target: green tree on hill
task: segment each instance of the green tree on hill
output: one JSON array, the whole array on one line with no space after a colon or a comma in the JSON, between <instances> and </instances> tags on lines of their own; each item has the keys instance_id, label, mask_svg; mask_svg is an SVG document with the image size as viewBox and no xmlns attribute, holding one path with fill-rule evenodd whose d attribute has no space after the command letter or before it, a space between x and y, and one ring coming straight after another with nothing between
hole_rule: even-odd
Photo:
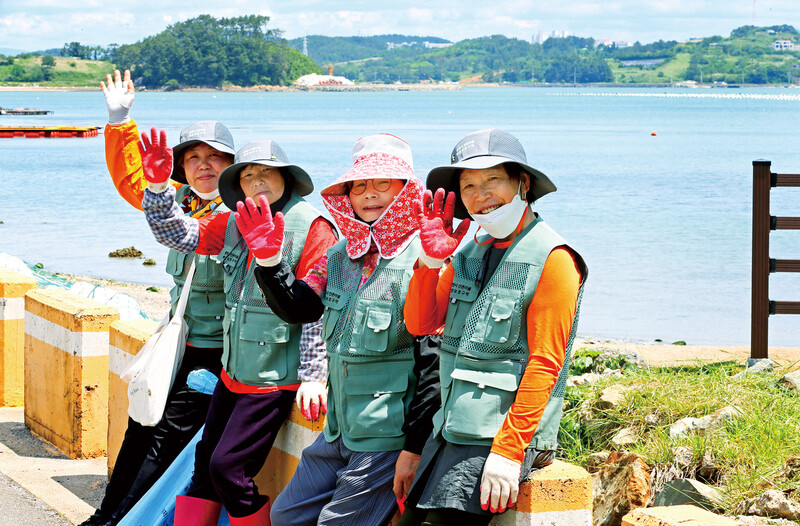
<instances>
[{"instance_id":1,"label":"green tree on hill","mask_svg":"<svg viewBox=\"0 0 800 526\"><path fill-rule=\"evenodd\" d=\"M306 73L319 72L318 67L307 57L284 44L279 29L266 29L270 17L254 15L240 17L216 19L208 15L202 15L195 18L169 26L166 30L135 44L119 46L114 52L114 61L120 69L130 69L138 82L146 87L155 88L168 85L219 87L226 83L245 86L260 84L280 85L290 83Z\"/></svg>"}]
</instances>

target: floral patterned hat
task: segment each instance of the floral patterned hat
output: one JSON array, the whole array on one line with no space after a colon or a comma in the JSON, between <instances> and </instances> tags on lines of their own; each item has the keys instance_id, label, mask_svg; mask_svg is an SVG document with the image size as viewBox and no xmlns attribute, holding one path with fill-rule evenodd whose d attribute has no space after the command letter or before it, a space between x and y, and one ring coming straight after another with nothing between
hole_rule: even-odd
<instances>
[{"instance_id":1,"label":"floral patterned hat","mask_svg":"<svg viewBox=\"0 0 800 526\"><path fill-rule=\"evenodd\" d=\"M353 167L321 191L323 203L331 214L343 236L347 239L347 253L350 258L355 259L367 253L374 242L382 258L390 259L402 252L418 231L418 225L412 202L422 197L423 183L414 174L410 145L400 138L389 134L376 134L359 139L352 148ZM367 179L396 179L405 180L406 184L391 204L377 220L369 224L357 218L354 213L348 192L348 183Z\"/></svg>"}]
</instances>

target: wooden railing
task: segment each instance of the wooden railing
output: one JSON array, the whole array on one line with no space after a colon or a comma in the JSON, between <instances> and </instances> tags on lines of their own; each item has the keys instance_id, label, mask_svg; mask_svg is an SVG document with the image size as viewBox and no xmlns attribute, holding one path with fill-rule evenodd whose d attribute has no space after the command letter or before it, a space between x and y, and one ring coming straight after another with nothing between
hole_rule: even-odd
<instances>
[{"instance_id":1,"label":"wooden railing","mask_svg":"<svg viewBox=\"0 0 800 526\"><path fill-rule=\"evenodd\" d=\"M776 217L770 215L770 190L774 187L800 187L800 174L777 174L770 171L771 161L757 160L753 163L753 209L752 266L751 335L751 359L768 358L768 317L772 314L800 314L800 301L769 301L769 274L775 272L800 272L800 260L774 259L769 258L769 235L771 230L800 230L800 217Z\"/></svg>"}]
</instances>

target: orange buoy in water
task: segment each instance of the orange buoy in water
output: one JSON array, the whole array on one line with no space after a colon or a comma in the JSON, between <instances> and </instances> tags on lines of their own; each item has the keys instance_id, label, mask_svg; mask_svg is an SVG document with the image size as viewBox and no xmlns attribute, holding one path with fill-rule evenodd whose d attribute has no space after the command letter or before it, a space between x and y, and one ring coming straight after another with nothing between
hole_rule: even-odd
<instances>
[{"instance_id":1,"label":"orange buoy in water","mask_svg":"<svg viewBox=\"0 0 800 526\"><path fill-rule=\"evenodd\" d=\"M651 136L657 136L657 133L654 131L652 131L651 134Z\"/></svg>"}]
</instances>

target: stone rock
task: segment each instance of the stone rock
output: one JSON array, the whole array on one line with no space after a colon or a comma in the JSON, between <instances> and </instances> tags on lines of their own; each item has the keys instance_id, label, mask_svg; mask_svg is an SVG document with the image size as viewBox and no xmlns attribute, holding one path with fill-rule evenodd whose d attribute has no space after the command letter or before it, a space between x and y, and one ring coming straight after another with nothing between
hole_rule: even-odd
<instances>
[{"instance_id":1,"label":"stone rock","mask_svg":"<svg viewBox=\"0 0 800 526\"><path fill-rule=\"evenodd\" d=\"M737 526L736 521L727 517L715 514L691 505L681 505L666 507L655 507L634 510L623 518L621 526Z\"/></svg>"},{"instance_id":2,"label":"stone rock","mask_svg":"<svg viewBox=\"0 0 800 526\"><path fill-rule=\"evenodd\" d=\"M686 417L682 419L670 426L670 437L679 437L684 435L690 431L703 432L711 430L721 426L727 421L741 415L741 410L734 406L727 406L711 414L700 418Z\"/></svg>"},{"instance_id":3,"label":"stone rock","mask_svg":"<svg viewBox=\"0 0 800 526\"><path fill-rule=\"evenodd\" d=\"M601 376L604 377L609 377L620 378L624 377L623 372L622 374L621 369L613 369L607 368L602 371Z\"/></svg>"},{"instance_id":4,"label":"stone rock","mask_svg":"<svg viewBox=\"0 0 800 526\"><path fill-rule=\"evenodd\" d=\"M622 356L627 364L640 368L647 368L648 366L647 362L639 353L634 350L627 350L611 349L605 348L596 359L599 361L616 359L621 356Z\"/></svg>"},{"instance_id":5,"label":"stone rock","mask_svg":"<svg viewBox=\"0 0 800 526\"><path fill-rule=\"evenodd\" d=\"M753 516L737 515L735 518L736 522L736 526L796 526L796 522L783 519L778 519Z\"/></svg>"},{"instance_id":6,"label":"stone rock","mask_svg":"<svg viewBox=\"0 0 800 526\"><path fill-rule=\"evenodd\" d=\"M747 375L766 373L774 370L775 362L769 358L755 360L749 359L745 370L731 377L737 379Z\"/></svg>"},{"instance_id":7,"label":"stone rock","mask_svg":"<svg viewBox=\"0 0 800 526\"><path fill-rule=\"evenodd\" d=\"M674 461L675 465L683 470L687 469L691 467L694 455L692 449L688 447L684 446L675 447L672 451L674 456Z\"/></svg>"},{"instance_id":8,"label":"stone rock","mask_svg":"<svg viewBox=\"0 0 800 526\"><path fill-rule=\"evenodd\" d=\"M594 418L594 413L593 409L594 405L593 401L587 399L582 402L578 409L578 415L580 423L584 424Z\"/></svg>"},{"instance_id":9,"label":"stone rock","mask_svg":"<svg viewBox=\"0 0 800 526\"><path fill-rule=\"evenodd\" d=\"M581 375L568 377L566 384L567 387L570 387L580 385L586 385L594 383L598 381L602 377L596 373L586 373Z\"/></svg>"},{"instance_id":10,"label":"stone rock","mask_svg":"<svg viewBox=\"0 0 800 526\"><path fill-rule=\"evenodd\" d=\"M664 488L655 495L654 506L670 506L690 504L711 511L721 508L721 494L714 488L693 479L675 479L665 484Z\"/></svg>"},{"instance_id":11,"label":"stone rock","mask_svg":"<svg viewBox=\"0 0 800 526\"><path fill-rule=\"evenodd\" d=\"M627 427L620 430L610 441L613 446L618 449L622 449L624 446L629 445L635 443L639 441L639 437L635 431L635 429L631 427Z\"/></svg>"},{"instance_id":12,"label":"stone rock","mask_svg":"<svg viewBox=\"0 0 800 526\"><path fill-rule=\"evenodd\" d=\"M787 460L777 473L777 478L788 481L800 478L800 455L793 455Z\"/></svg>"},{"instance_id":13,"label":"stone rock","mask_svg":"<svg viewBox=\"0 0 800 526\"><path fill-rule=\"evenodd\" d=\"M780 379L779 383L786 388L791 390L800 391L800 370L796 370L786 374Z\"/></svg>"},{"instance_id":14,"label":"stone rock","mask_svg":"<svg viewBox=\"0 0 800 526\"><path fill-rule=\"evenodd\" d=\"M653 413L646 415L644 419L644 422L649 425L656 425L658 424L660 420L657 414L656 413Z\"/></svg>"},{"instance_id":15,"label":"stone rock","mask_svg":"<svg viewBox=\"0 0 800 526\"><path fill-rule=\"evenodd\" d=\"M599 406L603 409L608 409L623 404L628 393L635 391L635 386L612 385L602 390L599 395Z\"/></svg>"},{"instance_id":16,"label":"stone rock","mask_svg":"<svg viewBox=\"0 0 800 526\"><path fill-rule=\"evenodd\" d=\"M649 466L637 455L627 452L611 452L606 460L592 476L593 500L593 526L616 526L620 525L622 517L632 509L641 508L647 505L651 494Z\"/></svg>"},{"instance_id":17,"label":"stone rock","mask_svg":"<svg viewBox=\"0 0 800 526\"><path fill-rule=\"evenodd\" d=\"M720 466L717 463L713 452L711 449L707 449L704 453L699 465L696 470L696 477L703 482L719 482L722 474Z\"/></svg>"},{"instance_id":18,"label":"stone rock","mask_svg":"<svg viewBox=\"0 0 800 526\"><path fill-rule=\"evenodd\" d=\"M588 457L587 456L585 469L590 473L596 472L600 470L602 465L608 458L610 454L608 451L601 451L590 454Z\"/></svg>"},{"instance_id":19,"label":"stone rock","mask_svg":"<svg viewBox=\"0 0 800 526\"><path fill-rule=\"evenodd\" d=\"M772 489L765 492L751 502L747 510L747 515L755 515L782 518L795 521L800 520L800 504L789 499L781 490Z\"/></svg>"}]
</instances>

